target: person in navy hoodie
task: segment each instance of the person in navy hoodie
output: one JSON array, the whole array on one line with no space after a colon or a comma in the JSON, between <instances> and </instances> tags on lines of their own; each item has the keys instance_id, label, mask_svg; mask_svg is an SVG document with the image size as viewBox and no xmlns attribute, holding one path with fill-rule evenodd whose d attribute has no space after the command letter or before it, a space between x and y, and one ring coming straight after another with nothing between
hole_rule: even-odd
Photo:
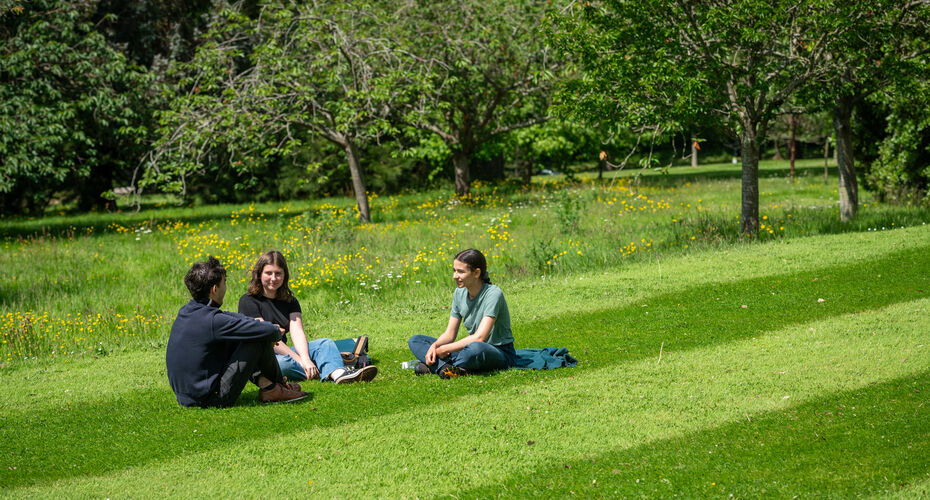
<instances>
[{"instance_id":1,"label":"person in navy hoodie","mask_svg":"<svg viewBox=\"0 0 930 500\"><path fill-rule=\"evenodd\" d=\"M195 263L185 277L184 281L193 299L181 308L171 330L166 351L166 367L170 386L182 406L225 407L234 405L248 380L260 387L258 398L262 403L297 401L308 397L296 383L288 383L282 375L273 351L273 344L281 339L281 330L271 323L220 310L226 291L226 271L218 260L212 256L205 262Z\"/></svg>"}]
</instances>

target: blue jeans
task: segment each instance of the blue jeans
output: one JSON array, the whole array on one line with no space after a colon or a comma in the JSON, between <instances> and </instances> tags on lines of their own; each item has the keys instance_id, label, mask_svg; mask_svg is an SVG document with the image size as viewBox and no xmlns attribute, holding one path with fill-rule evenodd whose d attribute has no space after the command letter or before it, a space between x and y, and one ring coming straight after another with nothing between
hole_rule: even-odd
<instances>
[{"instance_id":1,"label":"blue jeans","mask_svg":"<svg viewBox=\"0 0 930 500\"><path fill-rule=\"evenodd\" d=\"M333 340L326 338L308 341L308 346L309 356L311 360L318 368L320 372L320 379L325 381L334 370L344 368L344 364L339 350ZM288 380L297 381L307 380L305 373L299 362L288 355L275 354L282 373Z\"/></svg>"},{"instance_id":2,"label":"blue jeans","mask_svg":"<svg viewBox=\"0 0 930 500\"><path fill-rule=\"evenodd\" d=\"M443 364L448 363L464 369L468 372L473 373L506 369L514 365L516 354L512 343L496 346L483 342L473 342L460 351L451 353L448 357L441 359L434 365L429 365L430 370L435 374ZM425 363L425 356L430 347L437 339L426 335L416 335L408 340L408 346L415 357L420 361Z\"/></svg>"}]
</instances>

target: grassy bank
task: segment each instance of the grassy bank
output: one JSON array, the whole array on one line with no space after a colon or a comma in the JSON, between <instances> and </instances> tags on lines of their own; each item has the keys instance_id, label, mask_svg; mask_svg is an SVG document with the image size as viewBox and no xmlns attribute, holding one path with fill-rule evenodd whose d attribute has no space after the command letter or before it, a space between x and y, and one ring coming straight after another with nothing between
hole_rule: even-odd
<instances>
[{"instance_id":1,"label":"grassy bank","mask_svg":"<svg viewBox=\"0 0 930 500\"><path fill-rule=\"evenodd\" d=\"M230 295L233 301L243 292L252 263L265 249L278 248L288 257L292 273L291 284L312 320L311 330L331 334L356 331L369 310L413 300L407 310L428 311L438 296L444 308L449 284L449 256L459 249L476 246L486 252L495 281L510 288L546 279L620 269L637 262L655 262L700 251L723 251L746 244L739 238L739 167L728 164L697 168L676 167L664 175L623 171L600 183L588 178L569 186L557 178L539 178L529 189L513 185L477 185L471 198L457 201L444 191L372 199L375 223L358 226L349 199L269 205L169 208L125 215L117 214L0 221L0 337L0 365L34 359L103 355L127 349L163 348L166 329L187 294L180 281L189 264L213 254L219 257L230 271ZM794 183L785 177L784 163L763 166L761 189L762 242L779 242L801 237L852 232L882 232L923 225L930 217L929 211L881 205L865 197L858 220L844 225L838 221L835 188L811 173L820 168L800 165Z\"/></svg>"},{"instance_id":2,"label":"grassy bank","mask_svg":"<svg viewBox=\"0 0 930 500\"><path fill-rule=\"evenodd\" d=\"M930 389L930 345L926 342L930 257L930 233L920 210L880 206L867 199L856 224L839 225L832 187L813 175L790 182L781 174L762 179L763 211L772 232L755 243L742 242L730 228L738 208L738 178L716 175L706 180L686 166L683 173L570 187L542 180L532 189L483 185L469 201L456 203L440 192L374 199L379 221L360 227L349 224L347 208L325 203L232 207L227 214L196 221L196 208L137 226L102 220L81 231L20 239L23 220L2 244L3 313L13 318L48 316L45 329L32 326L26 356L8 346L0 373L0 492L5 496L143 497L152 496L488 497L647 496L921 496L930 484L930 424L925 417ZM247 388L238 407L223 411L178 408L166 381L163 346L176 309L186 300L181 279L190 262L213 252L230 265L230 297L237 298L252 260L272 246L288 254L310 335L336 337L369 334L380 373L374 384L342 387L304 382L314 399L297 405L258 406L254 388ZM404 341L413 333L439 333L449 312L449 254L468 245L488 250L493 280L507 293L518 347L566 346L581 361L576 368L542 372L512 371L451 381L415 377L398 365L411 357ZM7 344L21 325L3 329Z\"/></svg>"}]
</instances>

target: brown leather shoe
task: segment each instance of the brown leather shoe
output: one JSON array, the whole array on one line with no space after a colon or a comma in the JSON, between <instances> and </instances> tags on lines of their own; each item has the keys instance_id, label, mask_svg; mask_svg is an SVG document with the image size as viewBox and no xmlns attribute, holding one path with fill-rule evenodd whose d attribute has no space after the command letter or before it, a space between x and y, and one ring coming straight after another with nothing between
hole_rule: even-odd
<instances>
[{"instance_id":1,"label":"brown leather shoe","mask_svg":"<svg viewBox=\"0 0 930 500\"><path fill-rule=\"evenodd\" d=\"M298 401L306 398L308 394L302 391L296 391L289 388L281 383L276 383L271 389L261 390L259 392L258 398L261 403L267 403L290 402Z\"/></svg>"},{"instance_id":2,"label":"brown leather shoe","mask_svg":"<svg viewBox=\"0 0 930 500\"><path fill-rule=\"evenodd\" d=\"M293 391L302 392L302 388L301 387L298 383L292 382L288 382L286 376L284 379L284 386Z\"/></svg>"}]
</instances>

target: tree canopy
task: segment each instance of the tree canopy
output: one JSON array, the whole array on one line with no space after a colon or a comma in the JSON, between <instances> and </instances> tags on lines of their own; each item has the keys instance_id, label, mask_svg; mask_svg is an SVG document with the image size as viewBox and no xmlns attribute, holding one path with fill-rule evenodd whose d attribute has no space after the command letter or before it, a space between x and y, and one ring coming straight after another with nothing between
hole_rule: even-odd
<instances>
[{"instance_id":1,"label":"tree canopy","mask_svg":"<svg viewBox=\"0 0 930 500\"><path fill-rule=\"evenodd\" d=\"M0 0L0 190L4 212L39 212L53 200L85 210L106 208L108 191L124 185L210 200L307 195L308 191L353 193L361 221L369 220L368 187L399 189L453 179L456 195L467 196L472 176L515 172L526 182L537 167L558 168L612 147L649 145L640 162L646 168L661 163L651 149L674 150L678 142L723 150L735 143L742 160L741 232L750 236L759 231L758 163L767 133L780 116L788 116L788 131L796 131L797 114L832 117L838 147L840 217L855 218L859 186L854 158L865 167L867 184L892 199L915 200L924 197L926 159L920 151L927 123L923 107L910 105L927 88L930 0L841 2L834 0L714 0L703 2L648 0L539 1L467 0L450 4L433 0L323 2L287 0L156 0L138 3L109 0Z\"/></svg>"},{"instance_id":2,"label":"tree canopy","mask_svg":"<svg viewBox=\"0 0 930 500\"><path fill-rule=\"evenodd\" d=\"M113 188L116 179L129 184L132 169L142 152L141 143L148 133L146 128L151 110L151 75L142 68L129 62L123 53L113 48L91 22L94 11L90 6L80 5L64 8L54 1L34 1L14 7L3 19L4 36L0 41L0 148L0 191L3 195L3 211L40 211L56 192L78 197L81 207L86 209L104 204L103 194Z\"/></svg>"},{"instance_id":3,"label":"tree canopy","mask_svg":"<svg viewBox=\"0 0 930 500\"><path fill-rule=\"evenodd\" d=\"M397 24L390 30L403 66L392 74L395 88L401 89L405 98L396 105L403 124L436 135L451 154L454 166L456 194L468 194L470 182L470 161L481 146L502 134L543 122L547 119L550 97L557 82L557 75L564 66L563 59L556 58L539 28L550 9L549 4L531 0L512 1L494 0L479 2L445 2L434 0L410 0L396 16Z\"/></svg>"},{"instance_id":4,"label":"tree canopy","mask_svg":"<svg viewBox=\"0 0 930 500\"><path fill-rule=\"evenodd\" d=\"M743 167L741 229L744 234L755 235L759 228L758 165L761 141L769 124L789 97L819 77L824 70L827 44L843 26L827 31L818 30L817 22L824 14L825 3L813 2L745 0L723 0L707 2L607 0L587 3L581 9L568 9L560 19L555 35L563 52L576 56L582 76L569 81L561 95L570 114L597 123L612 119L633 126L651 123L714 121L724 124L740 142Z\"/></svg>"},{"instance_id":5,"label":"tree canopy","mask_svg":"<svg viewBox=\"0 0 930 500\"><path fill-rule=\"evenodd\" d=\"M191 62L177 65L183 76L170 108L161 114L161 137L153 153L142 185L170 185L176 192L184 193L186 177L207 168L230 168L248 173L257 165L274 157L290 155L301 147L310 132L337 144L346 154L361 221L370 221L365 181L357 145L378 136L387 126L384 119L390 94L383 86L386 42L379 33L383 20L369 3L359 1L334 4L329 2L273 2L263 5L255 19L238 9L227 9L212 23L207 42L200 47Z\"/></svg>"}]
</instances>

